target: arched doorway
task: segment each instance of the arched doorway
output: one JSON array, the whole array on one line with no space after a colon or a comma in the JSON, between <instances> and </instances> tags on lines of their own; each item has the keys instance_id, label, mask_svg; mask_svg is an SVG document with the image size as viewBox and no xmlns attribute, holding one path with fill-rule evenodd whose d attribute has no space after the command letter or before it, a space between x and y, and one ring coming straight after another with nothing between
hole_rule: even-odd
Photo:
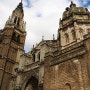
<instances>
[{"instance_id":1,"label":"arched doorway","mask_svg":"<svg viewBox=\"0 0 90 90\"><path fill-rule=\"evenodd\" d=\"M68 83L66 83L65 86L65 90L71 90L71 85Z\"/></svg>"},{"instance_id":2,"label":"arched doorway","mask_svg":"<svg viewBox=\"0 0 90 90\"><path fill-rule=\"evenodd\" d=\"M26 84L25 90L38 90L38 82L37 78L33 77L31 77Z\"/></svg>"}]
</instances>

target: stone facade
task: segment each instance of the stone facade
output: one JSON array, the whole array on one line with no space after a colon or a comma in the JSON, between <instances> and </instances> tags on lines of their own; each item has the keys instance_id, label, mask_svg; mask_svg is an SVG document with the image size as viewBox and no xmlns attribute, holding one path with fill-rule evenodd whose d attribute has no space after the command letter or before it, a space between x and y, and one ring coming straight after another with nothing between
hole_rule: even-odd
<instances>
[{"instance_id":1,"label":"stone facade","mask_svg":"<svg viewBox=\"0 0 90 90\"><path fill-rule=\"evenodd\" d=\"M22 4L21 2L12 13L12 14L6 22L6 23L3 30L0 31L0 90L13 90L13 85L14 87L13 83L14 79L16 76L15 68L18 66L20 58L20 54L21 56L24 52L24 46L26 33L25 28L25 21L24 23L23 18L24 14Z\"/></svg>"},{"instance_id":2,"label":"stone facade","mask_svg":"<svg viewBox=\"0 0 90 90\"><path fill-rule=\"evenodd\" d=\"M65 13L64 11L63 16L60 22L60 26L58 31L59 33L58 37L59 36L58 40L60 41L61 48L53 52L53 51L46 53L45 58L45 64L44 86L44 90L90 90L90 78L89 73L90 55L89 57L90 50L89 52L90 46L90 36L89 32L90 26L89 28L90 20L89 22L90 17L89 16L90 14L88 10L82 7L76 7L76 6L72 1L70 7L67 7Z\"/></svg>"},{"instance_id":3,"label":"stone facade","mask_svg":"<svg viewBox=\"0 0 90 90\"><path fill-rule=\"evenodd\" d=\"M32 50L27 53L24 53L23 48L26 34L25 29L25 24L23 20L23 16L24 16L22 4L21 2L13 12L11 17L10 17L6 23L4 30L0 30L0 42L1 40L0 47L1 50L0 55L0 82L1 80L0 86L1 90L90 90L90 40L90 13L88 9L81 7L77 7L72 1L70 5L70 6L66 8L66 9L63 14L62 19L60 19L58 33L57 39L55 40L53 36L53 40L46 40L42 39L42 41L34 47L34 45L32 49ZM9 81L11 82L9 84L8 81ZM7 73L7 69L9 69L8 71ZM7 81L6 83L5 81L6 79ZM7 85L9 86L7 89Z\"/></svg>"}]
</instances>

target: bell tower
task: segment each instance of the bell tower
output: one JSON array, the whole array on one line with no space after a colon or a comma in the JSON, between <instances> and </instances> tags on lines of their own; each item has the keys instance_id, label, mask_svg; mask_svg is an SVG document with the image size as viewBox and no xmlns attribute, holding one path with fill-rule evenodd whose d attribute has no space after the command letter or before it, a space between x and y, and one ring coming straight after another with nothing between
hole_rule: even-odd
<instances>
[{"instance_id":1,"label":"bell tower","mask_svg":"<svg viewBox=\"0 0 90 90\"><path fill-rule=\"evenodd\" d=\"M24 47L26 34L25 28L26 30L26 24L23 19L24 18L24 14L22 0L17 7L16 6L15 10L13 10L12 14L8 19L6 22L4 29L0 31L0 90L11 90L9 89L10 87L8 86L11 86L10 83L12 79L12 77L15 77L14 68L17 64L18 65L21 53L22 55L24 51Z\"/></svg>"}]
</instances>

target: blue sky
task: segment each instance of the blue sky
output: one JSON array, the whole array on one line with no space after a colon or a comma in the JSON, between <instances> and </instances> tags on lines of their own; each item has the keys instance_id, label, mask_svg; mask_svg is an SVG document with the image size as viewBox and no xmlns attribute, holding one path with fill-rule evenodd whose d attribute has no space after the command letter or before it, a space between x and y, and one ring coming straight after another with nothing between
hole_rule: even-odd
<instances>
[{"instance_id":1,"label":"blue sky","mask_svg":"<svg viewBox=\"0 0 90 90\"><path fill-rule=\"evenodd\" d=\"M35 46L37 42L38 43L42 40L42 36L44 36L44 39L47 40L51 39L53 38L53 34L55 34L55 38L57 38L57 32L59 25L59 20L62 16L63 12L67 6L68 7L70 4L71 0L27 0L23 0L24 12L24 19L26 22L26 27L27 35L25 45L25 51L27 52L32 49L33 43ZM1 14L0 12L0 29L2 29L4 27L5 23L10 15L11 15L12 12L17 6L21 0L1 0L0 3L0 8L1 6L0 10ZM84 6L85 8L87 7L90 11L90 0L72 0L77 6Z\"/></svg>"},{"instance_id":2,"label":"blue sky","mask_svg":"<svg viewBox=\"0 0 90 90\"><path fill-rule=\"evenodd\" d=\"M87 7L90 5L90 0L78 0L78 2L80 2L82 6ZM22 1L26 1L27 5L25 6L29 8L33 6L32 4L35 2L39 1L37 0L24 0ZM74 2L76 0L68 0L69 2L72 1Z\"/></svg>"},{"instance_id":3,"label":"blue sky","mask_svg":"<svg viewBox=\"0 0 90 90\"><path fill-rule=\"evenodd\" d=\"M90 0L80 0L80 3L83 5L81 6L88 7L90 4Z\"/></svg>"},{"instance_id":4,"label":"blue sky","mask_svg":"<svg viewBox=\"0 0 90 90\"><path fill-rule=\"evenodd\" d=\"M32 5L31 6L31 1L30 0L26 0L27 4L26 3L26 7L30 8Z\"/></svg>"}]
</instances>

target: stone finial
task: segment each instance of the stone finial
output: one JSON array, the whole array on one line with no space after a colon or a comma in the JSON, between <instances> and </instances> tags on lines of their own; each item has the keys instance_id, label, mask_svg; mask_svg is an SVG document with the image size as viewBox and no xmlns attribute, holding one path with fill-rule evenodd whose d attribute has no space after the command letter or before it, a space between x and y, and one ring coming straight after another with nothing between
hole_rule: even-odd
<instances>
[{"instance_id":1,"label":"stone finial","mask_svg":"<svg viewBox=\"0 0 90 90\"><path fill-rule=\"evenodd\" d=\"M89 9L85 8L86 12L88 12L88 10Z\"/></svg>"},{"instance_id":2,"label":"stone finial","mask_svg":"<svg viewBox=\"0 0 90 90\"><path fill-rule=\"evenodd\" d=\"M69 7L66 7L66 11L69 11Z\"/></svg>"},{"instance_id":3,"label":"stone finial","mask_svg":"<svg viewBox=\"0 0 90 90\"><path fill-rule=\"evenodd\" d=\"M44 41L44 36L42 36L42 41Z\"/></svg>"},{"instance_id":4,"label":"stone finial","mask_svg":"<svg viewBox=\"0 0 90 90\"><path fill-rule=\"evenodd\" d=\"M5 26L6 27L10 24L12 24L12 19L9 15L8 21L7 19Z\"/></svg>"},{"instance_id":5,"label":"stone finial","mask_svg":"<svg viewBox=\"0 0 90 90\"><path fill-rule=\"evenodd\" d=\"M71 1L71 4L73 4L73 1Z\"/></svg>"},{"instance_id":6,"label":"stone finial","mask_svg":"<svg viewBox=\"0 0 90 90\"><path fill-rule=\"evenodd\" d=\"M60 25L61 19L60 17L59 21L59 25Z\"/></svg>"},{"instance_id":7,"label":"stone finial","mask_svg":"<svg viewBox=\"0 0 90 90\"><path fill-rule=\"evenodd\" d=\"M34 49L34 44L33 47Z\"/></svg>"},{"instance_id":8,"label":"stone finial","mask_svg":"<svg viewBox=\"0 0 90 90\"><path fill-rule=\"evenodd\" d=\"M73 1L71 1L70 9L72 7L76 7L76 4L73 3Z\"/></svg>"},{"instance_id":9,"label":"stone finial","mask_svg":"<svg viewBox=\"0 0 90 90\"><path fill-rule=\"evenodd\" d=\"M53 33L53 40L55 40L55 35Z\"/></svg>"}]
</instances>

